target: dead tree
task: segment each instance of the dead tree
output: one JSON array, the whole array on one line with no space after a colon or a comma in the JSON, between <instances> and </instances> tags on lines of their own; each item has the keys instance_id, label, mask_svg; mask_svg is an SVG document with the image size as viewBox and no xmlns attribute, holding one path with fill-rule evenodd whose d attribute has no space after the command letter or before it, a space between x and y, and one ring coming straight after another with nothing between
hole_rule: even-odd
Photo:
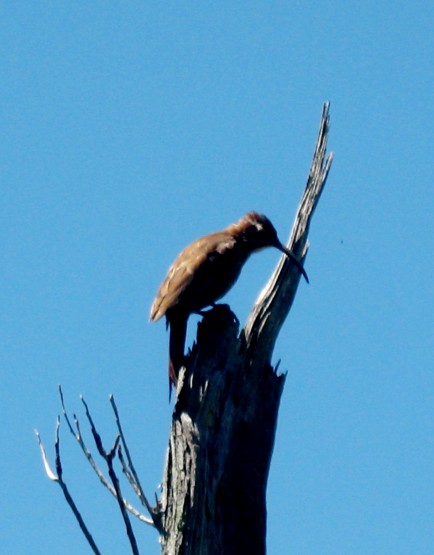
<instances>
[{"instance_id":1,"label":"dead tree","mask_svg":"<svg viewBox=\"0 0 434 555\"><path fill-rule=\"evenodd\" d=\"M82 434L79 420L75 414L71 419L66 410L61 389L60 396L64 421L102 485L116 498L132 553L139 554L139 548L130 519L131 514L141 522L155 527L160 535L163 555L263 555L266 550L266 488L275 435L278 410L285 377L271 366L271 357L277 336L294 300L300 277L300 270L291 258L282 256L278 266L256 302L244 328L240 333L238 320L227 305L216 306L206 314L198 327L197 339L180 372L160 499L152 506L145 495L131 457L113 396L110 397L118 432L110 450L104 447L86 402L82 399L86 415L98 453L107 468L108 477L98 465ZM287 246L297 259L304 260L308 249L308 234L311 218L326 181L332 160L332 154L326 155L329 120L329 104L325 103L323 110L318 140L307 182ZM100 551L77 506L65 481L60 449L60 417L57 417L54 470L50 465L42 440L36 432L47 477L59 485L93 553L99 555ZM115 462L150 517L145 516L124 497Z\"/></svg>"},{"instance_id":2,"label":"dead tree","mask_svg":"<svg viewBox=\"0 0 434 555\"><path fill-rule=\"evenodd\" d=\"M282 256L278 266L254 306L244 328L240 333L237 319L226 305L217 306L206 315L198 327L197 339L180 374L158 511L161 519L163 555L227 555L236 554L263 555L266 550L266 486L274 442L278 410L285 377L271 366L271 357L278 334L294 300L300 277L299 271L291 259ZM325 103L323 110L318 140L307 182L287 247L302 261L307 253L310 221L326 181L333 155L326 155L329 120L329 104Z\"/></svg>"}]
</instances>

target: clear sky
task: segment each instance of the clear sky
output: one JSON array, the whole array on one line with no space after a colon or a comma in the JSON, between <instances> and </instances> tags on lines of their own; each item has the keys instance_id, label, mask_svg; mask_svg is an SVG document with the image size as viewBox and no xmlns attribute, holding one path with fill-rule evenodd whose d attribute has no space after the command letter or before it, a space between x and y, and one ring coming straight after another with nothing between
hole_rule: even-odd
<instances>
[{"instance_id":1,"label":"clear sky","mask_svg":"<svg viewBox=\"0 0 434 555\"><path fill-rule=\"evenodd\" d=\"M50 452L58 407L57 386L61 382L69 408L83 417L78 394L84 394L108 447L115 436L107 395L116 397L138 470L151 498L161 478L170 419L167 397L167 334L163 323L148 323L149 308L161 279L178 251L197 236L222 228L252 209L263 212L273 221L283 241L287 239L311 160L323 101L331 100L331 148L336 154L330 177L313 222L306 267L312 284L301 283L295 303L275 348L274 359L287 374L268 489L268 553L305 555L430 554L434 552L434 452L433 271L434 5L431 1L175 2L25 2L18 0L0 7L1 337L1 555L85 554L90 552L58 488L45 477L32 431L37 426ZM86 466L63 429L64 474L104 555L129 553L116 506ZM275 251L255 255L227 299L242 322L279 257ZM135 528L144 554L158 554L157 535L151 528Z\"/></svg>"}]
</instances>

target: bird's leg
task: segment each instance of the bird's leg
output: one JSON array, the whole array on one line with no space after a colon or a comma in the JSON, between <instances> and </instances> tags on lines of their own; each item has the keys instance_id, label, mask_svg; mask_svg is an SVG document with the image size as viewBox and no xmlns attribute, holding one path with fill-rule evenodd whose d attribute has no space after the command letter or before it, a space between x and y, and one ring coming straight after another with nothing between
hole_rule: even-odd
<instances>
[{"instance_id":1,"label":"bird's leg","mask_svg":"<svg viewBox=\"0 0 434 555\"><path fill-rule=\"evenodd\" d=\"M171 313L167 318L170 328L169 353L169 401L171 396L171 391L172 383L175 387L177 384L177 380L180 368L183 366L185 359L184 354L185 340L186 336L188 315L183 313Z\"/></svg>"}]
</instances>

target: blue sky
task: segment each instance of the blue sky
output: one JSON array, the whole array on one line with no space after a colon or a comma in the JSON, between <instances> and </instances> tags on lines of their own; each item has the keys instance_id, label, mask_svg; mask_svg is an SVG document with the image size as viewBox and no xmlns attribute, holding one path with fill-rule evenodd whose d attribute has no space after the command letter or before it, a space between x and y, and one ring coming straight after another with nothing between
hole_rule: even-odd
<instances>
[{"instance_id":1,"label":"blue sky","mask_svg":"<svg viewBox=\"0 0 434 555\"><path fill-rule=\"evenodd\" d=\"M306 268L312 284L301 283L295 304L276 345L274 359L287 374L268 489L268 553L305 555L430 554L434 552L434 458L433 267L434 5L427 1L368 2L325 2L20 2L3 4L0 10L0 157L2 196L0 204L1 264L1 442L2 446L1 555L82 554L90 552L58 489L44 475L32 429L38 427L50 451L58 408L57 385L61 382L69 410L82 414L78 396L84 393L108 447L115 434L107 395L114 392L145 489L152 495L161 478L170 419L166 371L168 338L163 323L148 323L149 308L161 279L177 252L197 236L225 227L251 209L268 214L283 240L287 238L310 164L323 101L331 100L331 149L336 153L330 177L313 222ZM93 477L65 432L62 441L66 477L104 555L129 552L116 506ZM279 256L274 251L253 256L227 300L243 322ZM155 531L136 529L144 553L159 553Z\"/></svg>"}]
</instances>

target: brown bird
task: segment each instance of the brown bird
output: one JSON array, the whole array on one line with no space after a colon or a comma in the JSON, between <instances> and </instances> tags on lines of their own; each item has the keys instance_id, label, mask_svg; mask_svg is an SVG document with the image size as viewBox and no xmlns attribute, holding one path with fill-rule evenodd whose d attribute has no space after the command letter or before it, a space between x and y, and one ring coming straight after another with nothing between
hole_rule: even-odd
<instances>
[{"instance_id":1,"label":"brown bird","mask_svg":"<svg viewBox=\"0 0 434 555\"><path fill-rule=\"evenodd\" d=\"M308 283L308 277L301 264L295 257L292 252L282 245L272 224L266 216L250 211L246 216L223 230L201 237L186 247L175 259L159 289L151 308L150 321L157 321L165 314L167 325L170 329L169 360L169 385L176 385L178 373L184 361L184 349L188 317L215 303L219 299L232 287L238 278L244 264L252 253L266 247L274 247L283 252L294 261L301 273Z\"/></svg>"}]
</instances>

